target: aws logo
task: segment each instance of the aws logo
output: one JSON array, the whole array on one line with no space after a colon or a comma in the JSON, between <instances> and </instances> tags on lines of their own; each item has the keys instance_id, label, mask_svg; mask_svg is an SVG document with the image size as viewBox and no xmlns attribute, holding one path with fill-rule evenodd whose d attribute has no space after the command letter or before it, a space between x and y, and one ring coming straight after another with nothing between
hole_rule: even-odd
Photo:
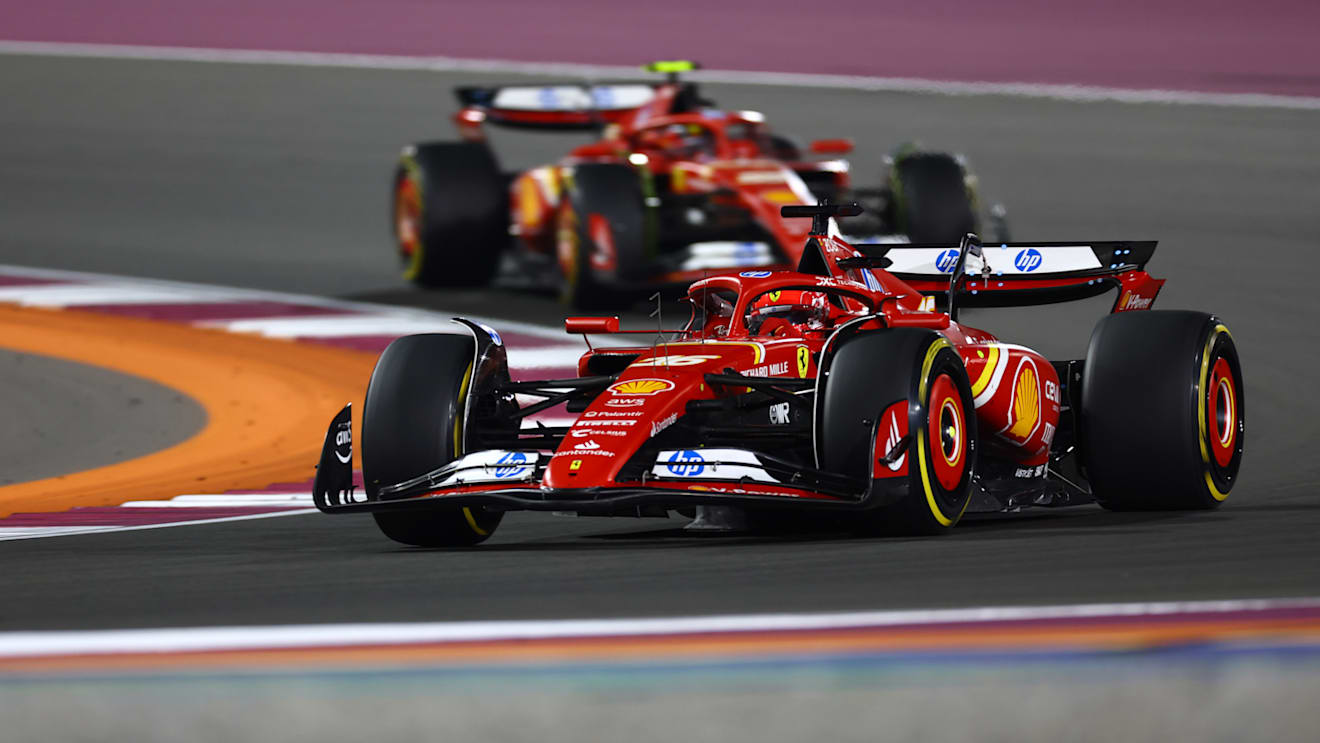
<instances>
[{"instance_id":1,"label":"aws logo","mask_svg":"<svg viewBox=\"0 0 1320 743\"><path fill-rule=\"evenodd\" d=\"M1008 414L1008 426L1000 433L1018 444L1024 444L1035 432L1041 420L1041 402L1039 374L1033 361L1024 357L1019 364L1015 377L1012 397Z\"/></svg>"},{"instance_id":2,"label":"aws logo","mask_svg":"<svg viewBox=\"0 0 1320 743\"><path fill-rule=\"evenodd\" d=\"M609 392L614 395L625 396L648 396L675 389L675 385L667 380L646 378L618 382L608 388Z\"/></svg>"}]
</instances>

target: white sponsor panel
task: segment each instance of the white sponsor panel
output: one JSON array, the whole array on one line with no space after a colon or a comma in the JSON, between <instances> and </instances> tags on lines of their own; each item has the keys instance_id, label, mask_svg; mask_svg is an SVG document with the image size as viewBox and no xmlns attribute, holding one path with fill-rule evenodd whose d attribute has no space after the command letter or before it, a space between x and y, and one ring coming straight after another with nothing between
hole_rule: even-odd
<instances>
[{"instance_id":1,"label":"white sponsor panel","mask_svg":"<svg viewBox=\"0 0 1320 743\"><path fill-rule=\"evenodd\" d=\"M684 479L739 480L746 478L759 482L778 483L776 479L766 472L753 452L740 449L692 449L660 451L652 468L652 475L658 478L671 479L679 478Z\"/></svg>"},{"instance_id":2,"label":"white sponsor panel","mask_svg":"<svg viewBox=\"0 0 1320 743\"><path fill-rule=\"evenodd\" d=\"M982 247L983 257L968 255L965 266L965 273L978 275L983 272L984 264L988 262L992 276L1022 276L1098 269L1103 267L1089 246L1083 245L1016 248L1010 244L1006 247L990 244ZM897 246L885 254L892 262L887 270L892 273L938 275L949 275L955 269L958 251L952 248L908 248Z\"/></svg>"},{"instance_id":3,"label":"white sponsor panel","mask_svg":"<svg viewBox=\"0 0 1320 743\"><path fill-rule=\"evenodd\" d=\"M467 455L453 462L445 468L439 479L432 484L437 487L441 487L465 483L511 481L523 480L531 478L541 455L535 452L492 450L484 450Z\"/></svg>"}]
</instances>

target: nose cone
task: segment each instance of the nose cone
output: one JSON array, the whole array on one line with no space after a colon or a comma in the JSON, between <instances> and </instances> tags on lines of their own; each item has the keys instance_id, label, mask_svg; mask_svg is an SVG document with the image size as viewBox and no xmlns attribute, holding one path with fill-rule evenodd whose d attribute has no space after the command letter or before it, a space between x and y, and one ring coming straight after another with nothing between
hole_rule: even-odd
<instances>
[{"instance_id":1,"label":"nose cone","mask_svg":"<svg viewBox=\"0 0 1320 743\"><path fill-rule=\"evenodd\" d=\"M573 489L610 486L617 483L619 471L656 430L658 422L676 420L688 396L680 394L680 377L654 369L646 369L647 377L621 380L610 387L583 412L568 432L545 472L543 486L555 489Z\"/></svg>"}]
</instances>

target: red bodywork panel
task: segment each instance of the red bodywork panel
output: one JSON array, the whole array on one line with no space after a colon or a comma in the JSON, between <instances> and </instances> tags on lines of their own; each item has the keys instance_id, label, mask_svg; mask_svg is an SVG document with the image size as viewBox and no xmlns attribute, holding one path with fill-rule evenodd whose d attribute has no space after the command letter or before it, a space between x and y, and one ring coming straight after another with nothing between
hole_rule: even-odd
<instances>
[{"instance_id":1,"label":"red bodywork panel","mask_svg":"<svg viewBox=\"0 0 1320 743\"><path fill-rule=\"evenodd\" d=\"M778 212L782 205L814 204L816 200L797 172L811 170L830 173L840 189L849 185L848 165L845 161L785 162L771 148L759 113L704 110L699 113L672 113L680 86L663 83L649 102L635 109L594 112L598 122L607 124L602 140L578 147L559 163L532 168L519 174L510 185L511 222L524 249L551 255L556 249L556 234L564 228L561 204L565 177L574 165L584 162L626 163L639 171L639 178L667 177L674 193L728 194L729 206L741 207L771 234L787 261L776 268L796 267L809 227L800 220L783 219ZM502 111L497 120L504 124L569 126L592 123L588 113L572 111ZM478 139L488 114L481 108L465 107L454 118L462 137ZM657 283L682 283L710 274L709 270L692 270L654 277ZM843 152L845 140L828 140L830 154ZM689 132L679 136L674 130Z\"/></svg>"},{"instance_id":2,"label":"red bodywork panel","mask_svg":"<svg viewBox=\"0 0 1320 743\"><path fill-rule=\"evenodd\" d=\"M746 387L708 384L706 375L733 372L752 377L816 379L821 352L839 325L856 321L862 329L890 327L929 327L948 339L965 365L972 390L980 437L987 454L1012 462L1021 470L1032 471L1045 465L1061 411L1059 378L1049 360L1029 348L1001 342L988 332L950 321L948 314L927 310L930 301L900 279L880 269L850 269L829 277L782 271L759 270L712 277L691 285L688 298L695 303L710 295L723 298L724 312L701 323L695 321L673 341L656 345L590 349L580 360L579 372L588 376L593 363L623 356L627 364L614 382L579 414L550 458L540 481L525 486L557 491L581 491L600 488L655 487L699 492L837 500L832 496L777 483L689 479L638 482L621 477L621 470L638 449L684 416L689 402L741 394ZM756 333L748 326L760 298L791 292L808 293L824 288L838 301L828 305L828 320L817 329L761 325ZM878 422L874 453L879 461L909 431L904 402L885 410ZM566 324L569 331L599 333L617 329L616 318L570 318ZM910 469L906 456L876 466L876 478L905 476ZM850 245L819 235L822 252L835 256L853 255ZM464 486L462 492L508 490L508 483ZM429 495L458 492L447 487Z\"/></svg>"}]
</instances>

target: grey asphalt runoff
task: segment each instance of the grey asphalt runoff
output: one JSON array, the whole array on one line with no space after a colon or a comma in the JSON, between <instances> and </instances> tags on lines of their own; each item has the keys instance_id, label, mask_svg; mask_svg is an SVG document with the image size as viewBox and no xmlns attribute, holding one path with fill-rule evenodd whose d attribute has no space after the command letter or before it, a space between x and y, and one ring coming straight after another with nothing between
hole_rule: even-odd
<instances>
[{"instance_id":1,"label":"grey asphalt runoff","mask_svg":"<svg viewBox=\"0 0 1320 743\"><path fill-rule=\"evenodd\" d=\"M1247 453L1240 484L1224 509L1200 514L1113 514L1091 507L970 521L945 538L928 540L809 538L790 540L698 537L681 532L682 522L581 519L515 513L484 547L465 552L402 549L377 534L368 517L303 516L198 527L0 543L0 630L347 621L662 615L1310 595L1320 594L1318 409L1315 253L1320 229L1320 113L1190 106L1109 104L766 87L709 86L707 92L727 108L758 108L783 130L804 137L850 136L857 142L856 179L875 178L885 150L907 139L965 152L980 175L984 196L1008 204L1017 239L1160 239L1151 272L1170 279L1158 306L1211 310L1224 317L1240 347L1247 383ZM561 313L548 297L505 290L420 293L398 280L389 242L387 183L400 145L427 137L449 138L450 86L518 79L490 75L0 57L0 261L334 295L545 322ZM1051 354L1081 355L1093 318L1077 319L1074 308L1046 307L975 318L1008 340L1038 343ZM550 160L584 135L498 133L497 148L509 168Z\"/></svg>"},{"instance_id":2,"label":"grey asphalt runoff","mask_svg":"<svg viewBox=\"0 0 1320 743\"><path fill-rule=\"evenodd\" d=\"M175 390L149 380L93 366L0 348L0 411L4 411L0 432L0 486L47 478L108 465L152 453L188 439L206 424L207 414L194 400Z\"/></svg>"}]
</instances>

